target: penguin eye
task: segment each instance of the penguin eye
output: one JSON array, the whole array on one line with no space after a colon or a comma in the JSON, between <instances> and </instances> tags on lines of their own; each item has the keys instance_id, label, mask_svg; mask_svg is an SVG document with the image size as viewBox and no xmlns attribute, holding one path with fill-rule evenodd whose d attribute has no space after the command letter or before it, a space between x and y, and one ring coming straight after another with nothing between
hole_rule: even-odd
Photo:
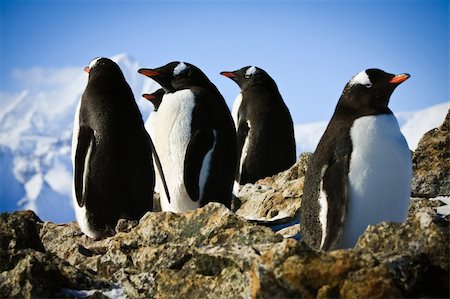
<instances>
[{"instance_id":1,"label":"penguin eye","mask_svg":"<svg viewBox=\"0 0 450 299\"><path fill-rule=\"evenodd\" d=\"M364 85L366 88L370 88L374 85L372 83L369 83Z\"/></svg>"}]
</instances>

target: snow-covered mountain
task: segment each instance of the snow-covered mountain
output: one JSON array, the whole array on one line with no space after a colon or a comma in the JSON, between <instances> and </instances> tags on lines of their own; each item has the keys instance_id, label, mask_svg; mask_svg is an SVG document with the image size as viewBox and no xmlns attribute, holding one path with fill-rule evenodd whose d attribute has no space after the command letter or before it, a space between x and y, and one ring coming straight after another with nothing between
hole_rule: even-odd
<instances>
[{"instance_id":1,"label":"snow-covered mountain","mask_svg":"<svg viewBox=\"0 0 450 299\"><path fill-rule=\"evenodd\" d=\"M81 67L54 69L35 68L27 70L16 71L13 76L23 84L24 91L17 94L10 94L0 91L0 211L11 211L21 209L32 209L44 220L56 222L67 222L75 219L71 200L72 168L70 157L73 120L76 106L87 82L87 75ZM444 103L416 112L399 113L397 116L411 149L415 148L419 139L426 131L441 124L449 107L450 103ZM144 119L146 120L153 106L139 96L145 92L152 92L158 88L157 84L136 72L142 66L127 55L118 55L111 58L118 63L132 89ZM326 127L327 121L296 126L297 153L313 151Z\"/></svg>"}]
</instances>

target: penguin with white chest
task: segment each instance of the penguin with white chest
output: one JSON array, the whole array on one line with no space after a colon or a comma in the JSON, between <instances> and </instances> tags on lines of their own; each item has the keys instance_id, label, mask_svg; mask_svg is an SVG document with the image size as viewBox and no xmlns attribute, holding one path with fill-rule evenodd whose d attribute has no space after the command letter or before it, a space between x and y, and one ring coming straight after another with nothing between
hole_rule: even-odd
<instances>
[{"instance_id":1,"label":"penguin with white chest","mask_svg":"<svg viewBox=\"0 0 450 299\"><path fill-rule=\"evenodd\" d=\"M145 123L145 127L147 130L149 134L153 141L155 139L156 117L158 109L160 105L165 92L162 88L161 88L150 94L143 94L142 96L147 100L153 104L154 108Z\"/></svg>"},{"instance_id":2,"label":"penguin with white chest","mask_svg":"<svg viewBox=\"0 0 450 299\"><path fill-rule=\"evenodd\" d=\"M290 113L281 96L274 80L263 70L254 66L248 66L232 72L225 71L220 74L229 78L238 84L241 90L234 103L232 112L237 132L238 159L239 163L236 173L236 184L234 190L236 194L241 186L247 183L254 183L258 180L278 173L287 169L296 162L296 148L293 124Z\"/></svg>"},{"instance_id":3,"label":"penguin with white chest","mask_svg":"<svg viewBox=\"0 0 450 299\"><path fill-rule=\"evenodd\" d=\"M151 140L155 140L156 129L157 121L157 112L160 105L163 97L165 93L164 89L161 88L150 94L143 94L142 96L147 100L153 104L154 109L149 116L145 123L145 127L151 138ZM155 150L154 150L153 154L155 175L155 192L159 193L164 190L168 195L167 184L166 186L165 177L163 181L161 178L161 174L164 176L160 162L159 158Z\"/></svg>"},{"instance_id":4,"label":"penguin with white chest","mask_svg":"<svg viewBox=\"0 0 450 299\"><path fill-rule=\"evenodd\" d=\"M396 87L409 78L408 74L393 75L378 69L369 69L359 73L348 82L340 98L330 122L315 151L306 173L301 210L301 224L304 241L314 248L320 250L328 250L353 247L359 237L369 225L385 221L404 222L407 216L411 190L412 164L410 152L406 141L400 130L397 120L388 107L390 97Z\"/></svg>"},{"instance_id":5,"label":"penguin with white chest","mask_svg":"<svg viewBox=\"0 0 450 299\"><path fill-rule=\"evenodd\" d=\"M95 58L84 70L89 73L88 82L76 111L72 144L72 158L74 169L73 202L78 223L83 233L92 238L100 238L113 234L117 221L121 218L133 220L138 220L148 211L152 210L153 193L155 180L152 162L152 154L150 138L144 127L142 117L134 99L132 92L117 64L108 58Z\"/></svg>"},{"instance_id":6,"label":"penguin with white chest","mask_svg":"<svg viewBox=\"0 0 450 299\"><path fill-rule=\"evenodd\" d=\"M164 170L170 197L169 201L164 193L161 197L161 208L165 211L181 212L198 208L212 201L219 202L230 208L231 204L231 194L237 160L235 131L231 115L221 94L201 70L192 64L181 62L172 62L164 66L154 69L140 69L139 73L147 76L158 82L166 92L158 109L155 139L155 147L160 156L161 163Z\"/></svg>"}]
</instances>

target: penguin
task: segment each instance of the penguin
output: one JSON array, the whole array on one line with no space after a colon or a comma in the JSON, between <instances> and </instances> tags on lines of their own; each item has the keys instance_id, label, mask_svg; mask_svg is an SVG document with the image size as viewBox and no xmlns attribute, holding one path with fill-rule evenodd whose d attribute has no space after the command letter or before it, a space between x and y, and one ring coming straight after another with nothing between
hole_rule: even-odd
<instances>
[{"instance_id":1,"label":"penguin","mask_svg":"<svg viewBox=\"0 0 450 299\"><path fill-rule=\"evenodd\" d=\"M152 103L154 107L154 109L150 114L144 125L152 140L155 140L156 120L157 111L161 103L163 95L165 94L165 91L161 88L150 94L143 94L142 97ZM157 167L157 161L154 159L155 183L155 189L154 191L159 193L161 190L161 178L158 172Z\"/></svg>"},{"instance_id":2,"label":"penguin","mask_svg":"<svg viewBox=\"0 0 450 299\"><path fill-rule=\"evenodd\" d=\"M354 76L346 85L338 102L333 115L312 157L306 173L301 209L301 224L304 241L315 249L324 251L354 247L359 236L363 233L367 226L384 221L404 222L407 216L411 191L412 165L411 155L406 141L400 130L397 120L388 106L390 97L397 86L409 78L409 74L391 74L378 69L367 69Z\"/></svg>"},{"instance_id":3,"label":"penguin","mask_svg":"<svg viewBox=\"0 0 450 299\"><path fill-rule=\"evenodd\" d=\"M154 133L155 135L156 120L156 116L157 112L162 100L162 98L165 93L164 89L160 88L151 94L143 94L142 97L146 99L153 104L154 108L154 109L150 114L148 118L145 123L145 127L153 141L155 138Z\"/></svg>"},{"instance_id":4,"label":"penguin","mask_svg":"<svg viewBox=\"0 0 450 299\"><path fill-rule=\"evenodd\" d=\"M253 66L247 66L235 71L224 71L220 73L237 83L241 90L233 105L232 113L237 132L238 166L236 170L234 193L237 194L241 186L248 183L254 183L259 179L274 175L291 167L296 161L296 148L293 123L289 110L284 102L275 82L263 69Z\"/></svg>"},{"instance_id":5,"label":"penguin","mask_svg":"<svg viewBox=\"0 0 450 299\"><path fill-rule=\"evenodd\" d=\"M155 179L152 161L151 139L145 129L141 114L135 101L130 87L127 83L121 70L117 64L108 58L99 57L92 60L85 70L88 74L88 82L77 108L75 116L72 144L72 160L74 168L73 193L73 203L78 223L83 233L89 237L97 239L112 235L118 220L122 218L133 220L138 220L148 211L152 210Z\"/></svg>"},{"instance_id":6,"label":"penguin","mask_svg":"<svg viewBox=\"0 0 450 299\"><path fill-rule=\"evenodd\" d=\"M157 123L155 135L155 147L160 156L161 163L164 170L171 199L169 200L164 193L161 197L161 206L163 211L181 212L198 208L212 201L220 202L230 209L231 205L232 189L237 160L235 129L231 115L223 97L216 87L198 67L186 62L171 62L164 66L153 69L141 69L137 72L153 79L161 85L165 92L157 113Z\"/></svg>"}]
</instances>

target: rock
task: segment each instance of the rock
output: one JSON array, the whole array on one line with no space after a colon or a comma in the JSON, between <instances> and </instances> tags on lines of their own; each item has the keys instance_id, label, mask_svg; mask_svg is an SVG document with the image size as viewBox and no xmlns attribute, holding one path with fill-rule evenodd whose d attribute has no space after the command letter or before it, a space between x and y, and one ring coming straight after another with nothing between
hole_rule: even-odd
<instances>
[{"instance_id":1,"label":"rock","mask_svg":"<svg viewBox=\"0 0 450 299\"><path fill-rule=\"evenodd\" d=\"M21 244L20 247L3 247L9 256L10 267L4 270L0 276L1 296L6 297L65 297L88 296L96 298L115 296L134 298L251 298L342 297L444 297L448 292L448 275L449 230L448 221L438 216L434 208L435 202L416 198L412 203L411 214L406 224L382 223L368 228L354 249L328 252L316 252L297 240L283 237L269 228L254 224L235 214L219 203L211 203L202 208L184 213L158 212L148 212L137 224L120 221L126 229L118 229L115 236L96 241L85 237L75 223L61 224L43 223L31 213L2 214L2 242L4 232L9 231L16 233L8 244ZM24 242L29 235L34 235L35 242ZM28 229L19 230L12 227L23 227ZM11 242L15 237L20 242Z\"/></svg>"},{"instance_id":2,"label":"rock","mask_svg":"<svg viewBox=\"0 0 450 299\"><path fill-rule=\"evenodd\" d=\"M304 180L304 175L306 171L307 164L311 156L310 152L301 155L299 160L289 169L274 176L259 180L256 184L248 184L244 186L239 193L238 196L240 202L239 207L235 213L247 219L263 221L274 221L285 218L293 219L297 217L300 206Z\"/></svg>"},{"instance_id":3,"label":"rock","mask_svg":"<svg viewBox=\"0 0 450 299\"><path fill-rule=\"evenodd\" d=\"M0 297L24 297L28 298L35 297L47 297L62 296L62 289L99 288L110 288L110 284L89 275L80 271L75 267L51 252L46 251L39 234L42 223L40 219L31 211L23 211L10 214L6 213L1 214L0 218L1 240L1 262L0 285Z\"/></svg>"},{"instance_id":4,"label":"rock","mask_svg":"<svg viewBox=\"0 0 450 299\"><path fill-rule=\"evenodd\" d=\"M235 213L218 203L211 203L202 208L184 213L148 212L139 222L120 219L115 229L116 235L100 240L93 240L83 235L76 223L58 224L42 221L31 211L0 214L0 268L0 297L172 298L393 298L410 297L443 298L449 295L449 215L441 215L447 208L442 201L447 202L447 197L428 201L429 196L445 195L448 181L447 157L443 132L448 132L448 116L444 125L424 137L414 156L416 190L420 197L411 199L407 223L381 223L369 226L353 249L322 252L314 251L301 241L298 211L301 203L303 180L310 154L304 154L296 164L286 171L244 187L234 202Z\"/></svg>"},{"instance_id":5,"label":"rock","mask_svg":"<svg viewBox=\"0 0 450 299\"><path fill-rule=\"evenodd\" d=\"M443 124L439 127L428 132L422 137L416 150L413 156L413 173L412 190L413 196L418 197L432 198L439 196L450 196L450 137L449 133L450 119L450 110Z\"/></svg>"},{"instance_id":6,"label":"rock","mask_svg":"<svg viewBox=\"0 0 450 299\"><path fill-rule=\"evenodd\" d=\"M33 249L37 251L44 252L44 248L39 236L39 231L38 224L42 221L31 211L20 211L12 214L4 213L0 214L0 261L1 259L0 268L0 272L12 269L17 264L16 256L19 251L23 249Z\"/></svg>"},{"instance_id":7,"label":"rock","mask_svg":"<svg viewBox=\"0 0 450 299\"><path fill-rule=\"evenodd\" d=\"M220 204L212 203L203 208L181 214L168 212L148 213L142 218L137 226L126 232L119 232L113 237L98 241L91 240L73 230L74 223L66 225L66 229L61 229L60 225L46 223L42 226L41 235L46 250L54 252L88 273L94 273L102 279L110 279L122 287L129 296L145 298L163 294L177 294L181 296L189 296L193 290L198 294L209 293L219 296L225 296L225 290L215 294L211 285L205 282L215 280L219 285L232 278L236 279L242 269L247 270L251 267L253 257L258 256L255 252L269 244L282 241L283 237L274 233L268 228L251 224L237 216ZM180 279L189 276L193 284L179 284ZM247 261L242 259L245 255L241 250L246 251L251 257Z\"/></svg>"},{"instance_id":8,"label":"rock","mask_svg":"<svg viewBox=\"0 0 450 299\"><path fill-rule=\"evenodd\" d=\"M366 249L380 258L385 259L399 253L410 256L420 255L427 256L431 264L444 269L449 269L449 256L441 253L450 252L449 238L449 222L439 217L433 209L426 210L421 209L410 216L407 222L403 224L383 222L377 225L368 227L363 235L359 238L355 248L362 249Z\"/></svg>"}]
</instances>

